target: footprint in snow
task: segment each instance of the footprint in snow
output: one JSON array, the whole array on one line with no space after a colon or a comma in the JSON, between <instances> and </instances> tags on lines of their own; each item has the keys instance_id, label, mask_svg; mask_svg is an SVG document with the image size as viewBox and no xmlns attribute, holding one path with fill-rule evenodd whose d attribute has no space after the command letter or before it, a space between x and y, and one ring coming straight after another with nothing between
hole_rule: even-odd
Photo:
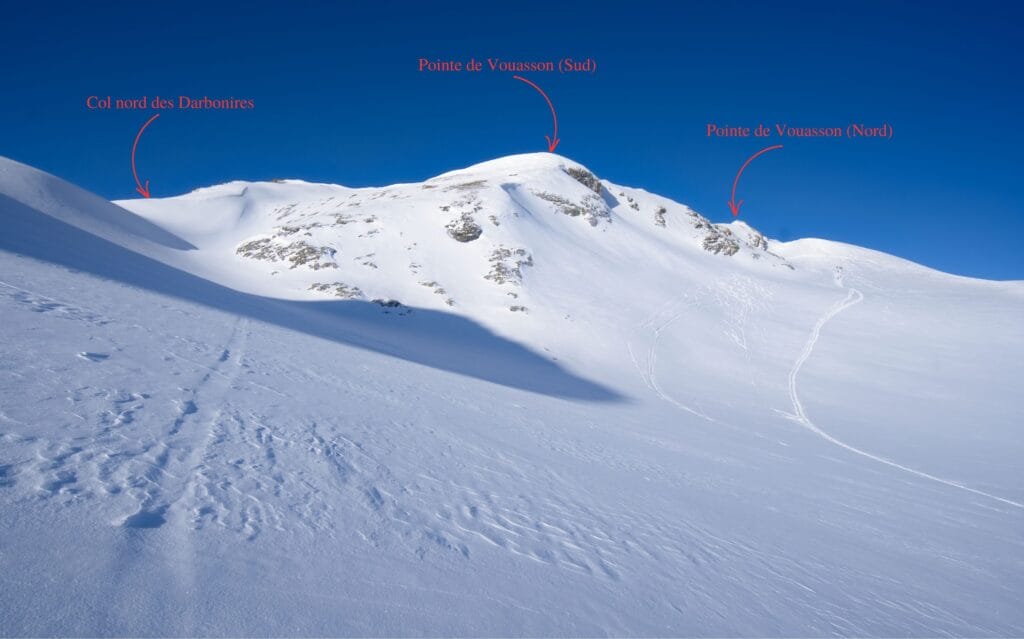
<instances>
[{"instance_id":1,"label":"footprint in snow","mask_svg":"<svg viewBox=\"0 0 1024 639\"><path fill-rule=\"evenodd\" d=\"M108 354L101 353L87 352L80 352L76 355L80 358L85 359L89 361L96 362L100 362L105 360L109 358Z\"/></svg>"},{"instance_id":2,"label":"footprint in snow","mask_svg":"<svg viewBox=\"0 0 1024 639\"><path fill-rule=\"evenodd\" d=\"M145 509L141 509L137 512L124 518L120 523L121 527L132 528L152 529L160 527L166 523L165 513L167 508L165 506L149 510Z\"/></svg>"}]
</instances>

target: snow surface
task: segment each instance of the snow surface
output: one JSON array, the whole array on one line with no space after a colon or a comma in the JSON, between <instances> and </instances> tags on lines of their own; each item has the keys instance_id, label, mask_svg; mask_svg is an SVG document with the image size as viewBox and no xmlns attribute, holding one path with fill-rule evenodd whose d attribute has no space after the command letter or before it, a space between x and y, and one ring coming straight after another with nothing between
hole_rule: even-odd
<instances>
[{"instance_id":1,"label":"snow surface","mask_svg":"<svg viewBox=\"0 0 1024 639\"><path fill-rule=\"evenodd\" d=\"M1024 635L1024 436L1019 381L1024 373L1024 284L953 277L879 252L821 240L773 242L742 222L718 226L672 200L595 179L583 166L555 154L506 157L417 183L364 190L300 182L224 184L174 198L112 203L32 168L0 158L0 362L0 635Z\"/></svg>"}]
</instances>

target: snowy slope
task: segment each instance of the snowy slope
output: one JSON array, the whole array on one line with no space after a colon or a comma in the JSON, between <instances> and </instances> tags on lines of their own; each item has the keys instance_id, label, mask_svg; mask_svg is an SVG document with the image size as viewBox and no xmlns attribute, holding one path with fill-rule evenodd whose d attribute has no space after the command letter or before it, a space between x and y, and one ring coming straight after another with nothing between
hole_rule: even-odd
<instances>
[{"instance_id":1,"label":"snowy slope","mask_svg":"<svg viewBox=\"0 0 1024 639\"><path fill-rule=\"evenodd\" d=\"M961 279L866 249L817 240L774 243L742 223L716 226L679 203L602 180L566 157L541 154L505 158L409 185L364 190L299 182L225 184L169 199L111 203L22 164L0 159L0 314L0 635L153 635L624 635L1018 635L1024 632L1024 539L1023 407L1016 388L1024 370L1024 283Z\"/></svg>"},{"instance_id":2,"label":"snowy slope","mask_svg":"<svg viewBox=\"0 0 1024 639\"><path fill-rule=\"evenodd\" d=\"M139 200L119 203L201 249L172 255L168 260L176 266L246 292L295 300L338 299L396 301L410 307L458 313L531 343L551 337L553 323L563 329L557 337L563 351L570 334L583 338L573 349L591 352L592 335L608 321L634 326L639 316L619 317L619 306L646 306L646 296L666 290L677 277L674 271L705 263L707 254L734 254L735 262L750 265L761 258L769 269L783 269L783 261L766 250L766 239L739 222L731 228L715 226L685 206L643 192L600 181L583 166L553 154L531 154L499 159L439 176L423 183L360 190L290 181L279 183L232 183L165 200ZM653 258L660 261L650 273L652 287L635 287L635 265ZM617 309L613 317L584 317L575 309Z\"/></svg>"}]
</instances>

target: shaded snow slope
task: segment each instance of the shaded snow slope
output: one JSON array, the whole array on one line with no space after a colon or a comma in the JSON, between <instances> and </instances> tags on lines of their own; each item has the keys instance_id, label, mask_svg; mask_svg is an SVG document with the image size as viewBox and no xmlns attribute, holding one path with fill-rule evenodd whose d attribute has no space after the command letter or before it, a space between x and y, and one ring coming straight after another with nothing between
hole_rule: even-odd
<instances>
[{"instance_id":1,"label":"shaded snow slope","mask_svg":"<svg viewBox=\"0 0 1024 639\"><path fill-rule=\"evenodd\" d=\"M89 216L77 207L79 194L66 189L49 198L26 199L41 208L35 208L0 195L3 206L5 232L0 244L5 250L88 273L134 287L236 313L336 342L351 344L431 366L543 393L602 401L615 400L617 394L565 371L559 364L458 315L423 309L409 317L394 315L366 302L356 300L302 304L244 293L179 270L145 255L127 250L123 246L152 249L154 254L172 260L148 241L149 234L163 232L113 205L100 209L105 215L109 209L127 216L126 224L116 218L105 236L120 242L122 246L80 229L91 228L88 220L73 226L63 220L76 222ZM497 358L504 364L493 368L488 362Z\"/></svg>"},{"instance_id":2,"label":"shaded snow slope","mask_svg":"<svg viewBox=\"0 0 1024 639\"><path fill-rule=\"evenodd\" d=\"M408 185L366 190L304 183L231 183L164 200L110 203L29 167L0 159L0 552L0 634L21 635L1020 635L1024 629L1019 600L1024 587L1024 443L1018 381L1024 374L1024 284L955 278L878 252L821 240L776 243L740 221L718 226L675 202L600 179L568 158L543 154L504 158Z\"/></svg>"}]
</instances>

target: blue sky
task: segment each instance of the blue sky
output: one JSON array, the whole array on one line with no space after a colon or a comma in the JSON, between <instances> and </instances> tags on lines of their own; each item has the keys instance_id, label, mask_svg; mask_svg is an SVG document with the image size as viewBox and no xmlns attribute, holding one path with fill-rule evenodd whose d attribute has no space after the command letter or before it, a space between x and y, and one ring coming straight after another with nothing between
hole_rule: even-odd
<instances>
[{"instance_id":1,"label":"blue sky","mask_svg":"<svg viewBox=\"0 0 1024 639\"><path fill-rule=\"evenodd\" d=\"M0 29L3 74L0 107L0 154L37 166L113 199L135 196L129 160L131 142L147 113L87 111L87 95L247 97L256 100L252 112L167 112L145 132L138 167L157 198L232 179L289 177L359 186L418 180L492 157L545 149L551 116L539 94L506 74L419 74L417 58L557 59L568 56L597 59L597 75L524 74L546 90L559 112L560 153L585 164L602 177L669 196L721 222L732 218L726 203L736 169L766 143L756 139L707 139L705 124L825 126L889 122L896 132L891 141L795 140L753 162L740 182L741 218L774 238L821 237L868 246L954 273L999 279L1024 279L1024 207L1021 203L1024 85L1020 3L877 2L531 3L292 2L231 4L212 2L125 5L24 3L7 7Z\"/></svg>"}]
</instances>

